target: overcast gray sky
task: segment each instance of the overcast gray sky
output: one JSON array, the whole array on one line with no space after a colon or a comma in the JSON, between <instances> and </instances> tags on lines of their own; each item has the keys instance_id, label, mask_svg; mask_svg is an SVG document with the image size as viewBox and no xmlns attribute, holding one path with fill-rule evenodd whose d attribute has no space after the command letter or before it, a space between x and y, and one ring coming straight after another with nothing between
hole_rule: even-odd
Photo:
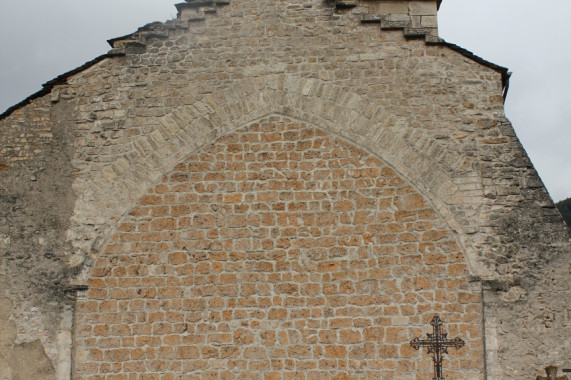
<instances>
[{"instance_id":1,"label":"overcast gray sky","mask_svg":"<svg viewBox=\"0 0 571 380\"><path fill-rule=\"evenodd\" d=\"M571 196L571 23L568 19L571 14L571 0L444 0L439 15L440 35L448 41L459 45L490 61L509 68L513 73L506 108L506 113L554 200L558 201ZM176 16L175 0L34 0L20 1L0 0L0 113L40 89L41 84L108 51L107 39L131 33L144 24L154 21L164 21Z\"/></svg>"}]
</instances>

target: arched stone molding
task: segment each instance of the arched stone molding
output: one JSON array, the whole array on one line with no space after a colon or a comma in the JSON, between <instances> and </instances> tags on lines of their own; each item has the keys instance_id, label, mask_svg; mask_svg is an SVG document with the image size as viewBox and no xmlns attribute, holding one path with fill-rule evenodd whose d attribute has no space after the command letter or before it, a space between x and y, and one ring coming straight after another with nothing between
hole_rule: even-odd
<instances>
[{"instance_id":1,"label":"arched stone molding","mask_svg":"<svg viewBox=\"0 0 571 380\"><path fill-rule=\"evenodd\" d=\"M379 158L345 138L294 118L273 114L235 129L187 156L149 188L121 221L96 261L88 280L89 288L77 302L74 376L80 379L113 371L130 376L157 372L201 374L225 371L225 378L239 378L249 370L294 370L327 379L335 374L392 377L401 370L408 376L410 369L431 373L430 358L419 361L419 353L411 348L409 343L438 312L449 322L449 332L466 336L466 356L450 358L451 367L468 379L483 375L482 305L480 284L471 282L465 258L454 233L422 195ZM333 365L332 358L351 358L351 364ZM274 339L275 332L284 331L289 338ZM286 356L294 365L281 365ZM111 358L117 366L112 370L107 361Z\"/></svg>"},{"instance_id":2,"label":"arched stone molding","mask_svg":"<svg viewBox=\"0 0 571 380\"><path fill-rule=\"evenodd\" d=\"M73 223L68 235L77 250L71 265L88 264L77 281L81 282L93 257L103 245L120 218L147 189L186 156L208 143L248 123L268 115L276 114L297 118L342 137L382 158L424 195L457 234L469 261L471 273L477 276L489 276L486 268L478 263L476 254L471 247L472 243L466 232L474 232L474 225L469 224L479 221L477 216L465 223L460 223L457 215L465 214L460 205L468 196L476 206L482 202L481 184L472 171L477 164L468 157L463 157L460 150L452 151L441 146L431 131L412 128L405 116L386 114L381 103L352 92L344 92L339 86L313 78L303 78L295 75L271 73L243 80L229 88L209 94L191 105L179 107L159 120L160 126L150 133L133 141L131 151L100 170L87 170L89 177L76 182L75 189L78 195ZM472 186L462 188L464 178L472 178ZM116 194L113 199L108 194Z\"/></svg>"}]
</instances>

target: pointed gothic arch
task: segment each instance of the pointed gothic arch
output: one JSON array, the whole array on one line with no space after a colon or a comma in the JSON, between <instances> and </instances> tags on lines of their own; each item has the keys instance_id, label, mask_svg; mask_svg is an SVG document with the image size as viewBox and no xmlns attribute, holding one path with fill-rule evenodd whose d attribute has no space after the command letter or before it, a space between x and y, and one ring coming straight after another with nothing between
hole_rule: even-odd
<instances>
[{"instance_id":1,"label":"pointed gothic arch","mask_svg":"<svg viewBox=\"0 0 571 380\"><path fill-rule=\"evenodd\" d=\"M127 375L159 373L203 377L211 375L235 378L282 370L292 375L300 371L308 376L395 376L397 368L407 368L414 373L431 370L408 343L436 313L443 315L454 334L468 334L466 355L477 357L483 353L481 286L470 282L466 257L457 241L457 235L423 195L384 161L342 137L302 121L274 114L253 122L216 139L179 162L144 194L118 225L95 264L88 279L89 290L77 302L75 339L76 379L117 371ZM450 358L451 367L481 375L481 360L462 365L458 358Z\"/></svg>"},{"instance_id":2,"label":"pointed gothic arch","mask_svg":"<svg viewBox=\"0 0 571 380\"><path fill-rule=\"evenodd\" d=\"M156 181L190 153L254 120L273 114L291 117L303 120L344 138L382 158L426 197L459 235L459 240L468 257L471 273L476 276L487 276L490 272L480 261L466 230L473 230L472 222L462 217L465 212L462 197L471 196L474 204L483 202L482 185L474 182L468 190L462 188L464 176L477 169L475 161L461 152L440 146L432 133L410 125L406 117L387 113L372 100L351 92L342 92L332 84L315 79L304 78L286 74L269 74L247 79L229 88L208 95L190 105L179 107L169 114L157 119L154 131L137 139L131 145L132 149L109 164L90 171L95 174L82 184L78 192L81 196L76 203L75 214L97 214L102 222L98 232L93 233L93 217L86 226L76 225L83 222L82 218L74 219L73 231L87 230L74 242L81 255L89 256L84 263L89 266L117 224L119 214L123 215L143 193L146 188ZM78 280L83 281L88 268L84 268ZM97 236L97 240L85 240L85 236ZM105 207L94 207L103 203Z\"/></svg>"}]
</instances>

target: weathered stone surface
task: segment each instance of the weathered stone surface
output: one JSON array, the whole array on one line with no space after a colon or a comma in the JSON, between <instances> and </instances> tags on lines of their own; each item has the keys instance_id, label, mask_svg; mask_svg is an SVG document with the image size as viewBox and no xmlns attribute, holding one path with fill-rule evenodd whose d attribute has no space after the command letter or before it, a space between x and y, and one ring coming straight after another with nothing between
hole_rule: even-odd
<instances>
[{"instance_id":1,"label":"weathered stone surface","mask_svg":"<svg viewBox=\"0 0 571 380\"><path fill-rule=\"evenodd\" d=\"M421 27L423 27L436 28L438 25L436 16L421 16L421 24L420 22Z\"/></svg>"},{"instance_id":2,"label":"weathered stone surface","mask_svg":"<svg viewBox=\"0 0 571 380\"><path fill-rule=\"evenodd\" d=\"M53 378L55 372L51 362L46 355L42 344L38 341L34 341L34 342L15 345L12 351L10 362L12 369L12 380L41 380Z\"/></svg>"},{"instance_id":3,"label":"weathered stone surface","mask_svg":"<svg viewBox=\"0 0 571 380\"><path fill-rule=\"evenodd\" d=\"M15 323L9 319L12 313L12 302L7 296L7 288L4 282L6 278L2 275L0 275L0 379L4 380L11 379L13 370L10 364L10 354L16 338L17 332Z\"/></svg>"},{"instance_id":4,"label":"weathered stone surface","mask_svg":"<svg viewBox=\"0 0 571 380\"><path fill-rule=\"evenodd\" d=\"M224 136L181 161L136 203L104 248L88 278L89 292L78 302L76 320L77 380L117 371L107 364L107 358L121 364L123 375L130 377L147 373L147 361L153 356L155 365L181 375L190 367L198 377L223 375L230 368L233 377L251 376L254 368L288 377L304 367L320 378L331 378L340 373L354 378L361 372L369 377L431 376L430 360L410 350L409 340L439 312L451 333L469 334L462 354L448 360L451 372L465 378L479 378L483 376L480 286L467 281L467 265L452 232L426 201L385 163L365 151L312 126L276 115L256 122ZM402 353L394 357L380 353L380 349ZM155 342L168 342L168 347L155 348ZM349 366L343 369L338 366L348 360ZM375 368L381 360L384 368ZM224 351L232 347L231 356Z\"/></svg>"},{"instance_id":5,"label":"weathered stone surface","mask_svg":"<svg viewBox=\"0 0 571 380\"><path fill-rule=\"evenodd\" d=\"M73 124L70 120L73 116L73 108L66 102L52 104L45 99L38 99L34 103L19 111L3 126L0 141L1 161L10 163L10 169L0 172L0 231L1 273L8 277L7 283L9 288L0 297L5 296L14 306L6 321L9 325L16 324L19 342L37 342L32 346L21 345L17 346L9 345L5 355L16 360L3 362L5 366L21 365L25 359L27 351L39 349L36 345L41 343L46 345L42 349L53 361L59 353L55 337L60 326L61 313L65 297L65 289L74 272L68 263L72 248L66 237L75 200L72 188ZM44 379L49 379L50 373L46 372L43 361L27 363L27 373L41 372ZM20 371L11 366L12 376L17 376ZM23 357L12 357L10 352L19 352Z\"/></svg>"},{"instance_id":6,"label":"weathered stone surface","mask_svg":"<svg viewBox=\"0 0 571 380\"><path fill-rule=\"evenodd\" d=\"M378 8L381 14L409 14L409 2L403 0L401 1L386 1L378 2Z\"/></svg>"},{"instance_id":7,"label":"weathered stone surface","mask_svg":"<svg viewBox=\"0 0 571 380\"><path fill-rule=\"evenodd\" d=\"M409 10L411 15L431 16L435 16L437 13L437 1L425 1L421 0L417 1L412 0L414 1L409 1Z\"/></svg>"},{"instance_id":8,"label":"weathered stone surface","mask_svg":"<svg viewBox=\"0 0 571 380\"><path fill-rule=\"evenodd\" d=\"M233 373L263 372L280 379L284 370L305 373L342 366L348 376L368 370L394 377L400 362L411 377L414 371L430 374L430 361L407 348L406 338L420 335L420 319L437 312L451 317L452 333L474 340L466 358L454 355L446 379L482 378L483 356L490 379L534 378L550 363L569 367L570 246L566 228L502 111L505 71L434 39L406 39L436 33L431 1L409 2L404 13L399 2L359 1L354 8L337 8L324 2L258 0L204 5L201 21L177 20L145 26L139 32L113 42L113 55L71 75L44 96L0 119L0 248L5 289L0 298L6 332L0 357L9 358L13 349L31 348L48 356L56 380L66 379L71 335L70 285L90 285L88 292L80 291L76 353L77 377L103 369L110 379L137 372L142 359L151 373L165 372L164 361L188 371L220 371L221 378L232 378ZM350 189L327 194L333 219L305 230L301 207L313 207L296 186L346 187L345 180L330 181L337 174L356 186L369 186L376 169L375 186L395 192L370 198ZM285 337L273 337L268 327L284 322L284 316L307 324L300 302L302 290L308 299L326 298L328 307L314 307L322 333L303 335L293 322ZM314 268L307 264L292 272L279 257L308 239L319 239L303 263L322 263ZM394 285L394 299L380 300L369 297L377 285L359 281L360 266L379 270L362 276ZM240 276L247 263L255 268L243 273L283 276L273 282L260 280L251 290ZM246 315L227 317L220 308L220 299L226 303L240 301ZM245 132L257 122L267 126L264 145ZM325 142L342 144L354 159L334 158ZM271 131L276 120L297 125L298 134ZM204 233L197 250L177 247L182 230L193 244ZM177 271L191 269L201 282L182 284ZM292 156L284 169L271 147L274 143ZM204 298L191 294L197 302L183 310L176 305L200 287ZM350 294L354 303L339 312L359 315L330 315ZM256 287L272 286L266 304L247 305L266 296ZM273 339L300 342L283 353ZM385 229L367 232L371 216ZM257 186L284 186L289 190L258 191ZM259 322L229 334L230 325ZM182 328L207 329L200 339ZM143 335L142 352L128 339ZM360 23L369 16L379 16L380 25ZM474 318L462 327L460 309ZM323 228L341 233L332 243ZM205 319L207 308L212 312L214 333ZM258 251L277 254L267 260L256 256ZM365 261L375 253L387 263ZM391 203L367 206L367 198ZM434 289L446 289L449 298L443 300ZM238 255L225 261L217 257L225 253ZM310 143L300 134L314 130ZM244 178L227 179L232 173L243 173ZM146 278L159 281L159 285L141 283ZM478 301L479 288L484 288L484 301ZM252 296L231 295L243 289ZM301 367L290 369L291 360L298 361ZM305 168L319 161L328 166ZM131 323L140 325L141 331L131 331ZM104 346L118 341L122 348ZM410 270L425 274L411 278ZM374 246L379 252L359 251ZM319 281L305 281L315 273ZM350 275L346 282L334 276Z\"/></svg>"}]
</instances>

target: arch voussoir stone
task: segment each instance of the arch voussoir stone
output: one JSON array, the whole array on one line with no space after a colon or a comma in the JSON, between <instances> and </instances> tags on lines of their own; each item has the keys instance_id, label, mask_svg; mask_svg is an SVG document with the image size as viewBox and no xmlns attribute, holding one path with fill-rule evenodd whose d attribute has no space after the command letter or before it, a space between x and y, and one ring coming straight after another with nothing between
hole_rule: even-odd
<instances>
[{"instance_id":1,"label":"arch voussoir stone","mask_svg":"<svg viewBox=\"0 0 571 380\"><path fill-rule=\"evenodd\" d=\"M458 222L448 207L454 203L454 194L459 190L453 179L454 173L429 155L434 152L408 138L414 130L403 116L387 114L380 105L371 100L365 101L363 97L349 91L342 91L338 86L312 78L305 78L288 74L269 74L263 77L247 79L230 87L207 95L193 104L176 108L158 120L158 127L148 135L142 136L132 143L133 149L114 163L99 171L94 170L92 193L89 204L79 199L75 213L83 214L88 206L90 213L97 213L98 226L86 225L81 217L76 218L77 224L71 228L84 231L94 227L95 232L87 234L99 243L83 238L81 242L74 241L80 255L95 254L115 226L117 220L116 215L124 215L145 190L186 156L212 141L255 120L271 114L278 114L304 120L345 138L366 149L385 160L416 187L422 191L458 234L463 235L463 225ZM475 253L468 253L471 268L475 274L483 274L483 268L477 264ZM418 131L425 142L431 139L430 131ZM105 206L95 211L93 205L104 202ZM110 189L115 189L115 198L109 199ZM88 272L83 269L81 278Z\"/></svg>"}]
</instances>

